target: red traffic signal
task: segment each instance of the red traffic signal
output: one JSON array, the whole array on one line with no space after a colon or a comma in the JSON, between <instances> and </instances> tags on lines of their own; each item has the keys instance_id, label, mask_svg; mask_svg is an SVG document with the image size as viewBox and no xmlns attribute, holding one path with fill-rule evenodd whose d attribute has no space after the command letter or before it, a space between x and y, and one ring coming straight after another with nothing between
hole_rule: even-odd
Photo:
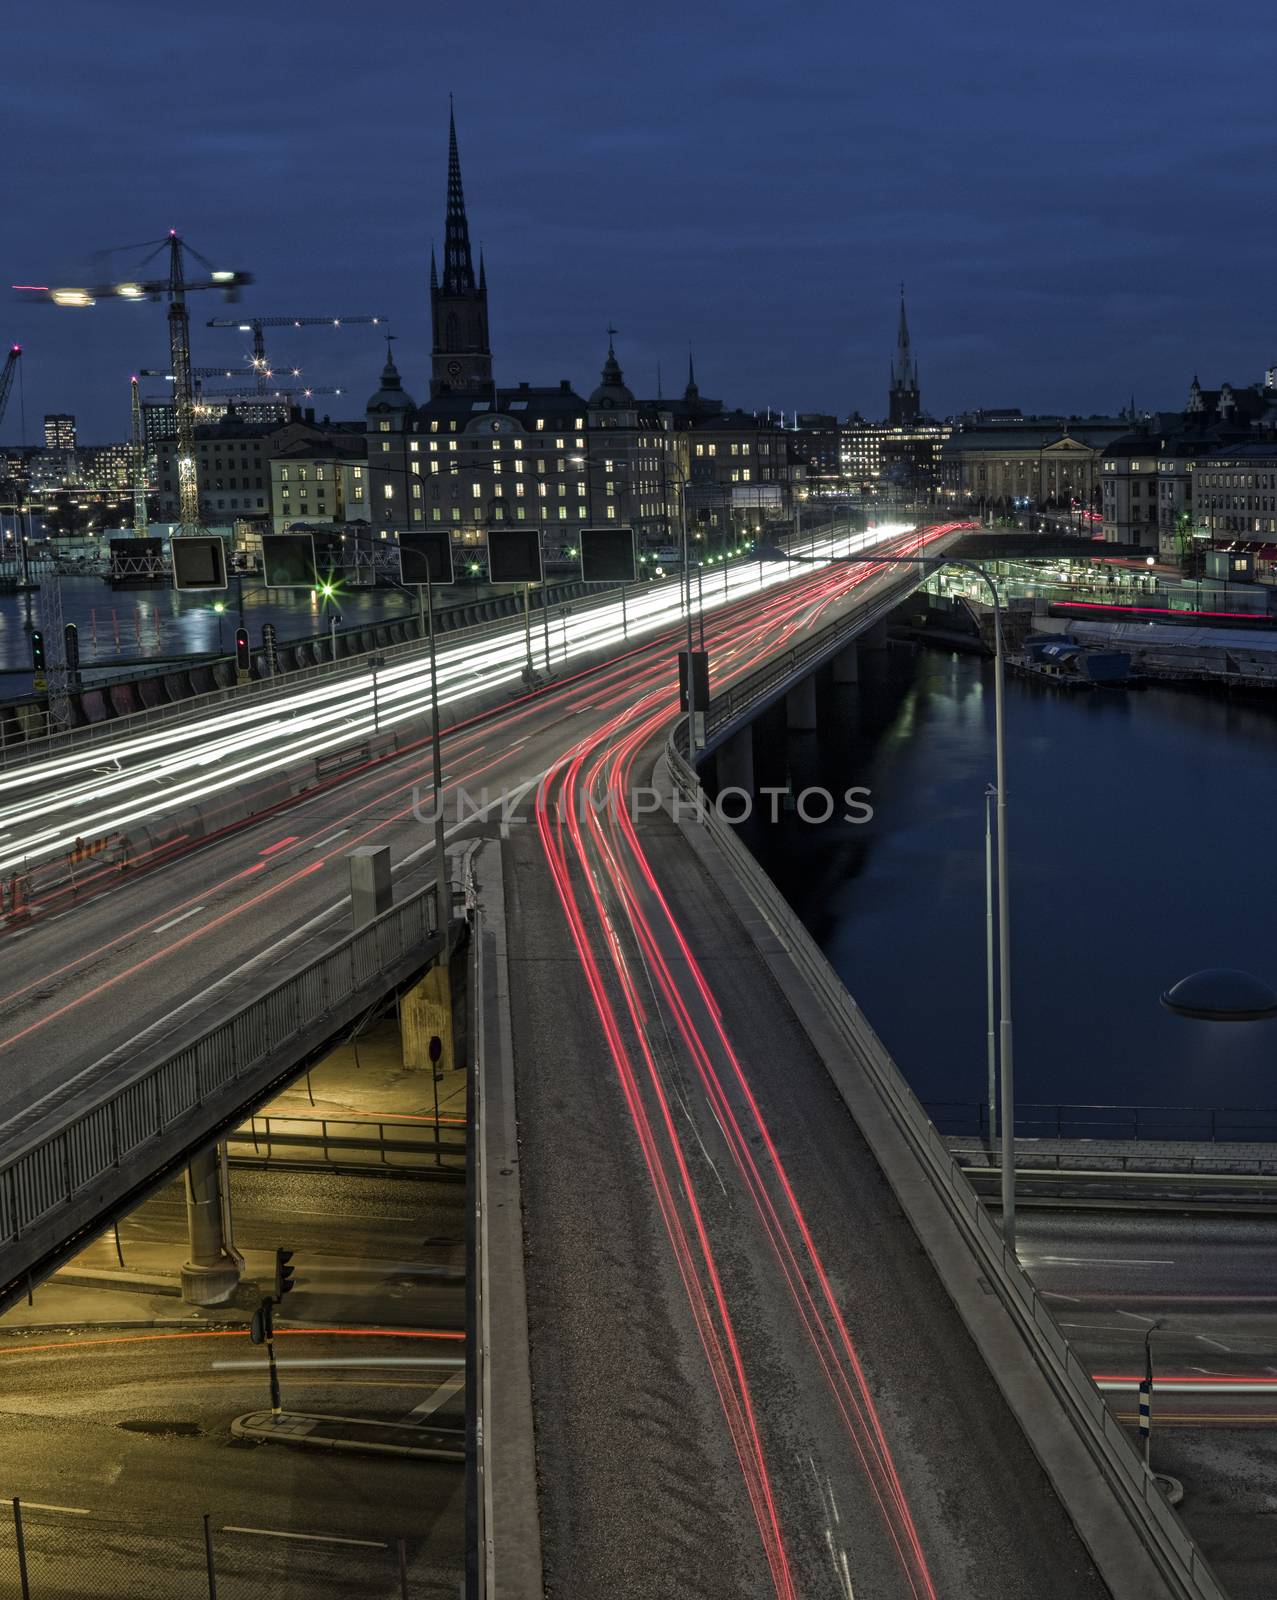
<instances>
[{"instance_id":1,"label":"red traffic signal","mask_svg":"<svg viewBox=\"0 0 1277 1600\"><path fill-rule=\"evenodd\" d=\"M251 661L249 642L249 636L247 630L241 627L236 630L235 639L236 662L238 669L246 672L250 669Z\"/></svg>"}]
</instances>

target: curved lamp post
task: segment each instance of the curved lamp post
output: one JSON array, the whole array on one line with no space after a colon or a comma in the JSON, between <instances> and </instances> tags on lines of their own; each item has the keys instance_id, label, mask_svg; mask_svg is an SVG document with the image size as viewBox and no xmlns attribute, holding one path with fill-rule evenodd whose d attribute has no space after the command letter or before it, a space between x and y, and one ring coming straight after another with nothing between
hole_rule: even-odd
<instances>
[{"instance_id":1,"label":"curved lamp post","mask_svg":"<svg viewBox=\"0 0 1277 1600\"><path fill-rule=\"evenodd\" d=\"M861 554L817 556L791 553L774 546L759 548L759 558L822 564L905 564L936 568L953 565L974 573L988 588L993 604L995 645L995 768L998 931L1000 1093L1001 1105L1001 1188L1002 1230L1005 1246L1015 1254L1016 1225L1014 1070L1010 972L1009 892L1007 841L1004 710L1005 661L1000 594L993 576L979 563L959 558L867 552Z\"/></svg>"}]
</instances>

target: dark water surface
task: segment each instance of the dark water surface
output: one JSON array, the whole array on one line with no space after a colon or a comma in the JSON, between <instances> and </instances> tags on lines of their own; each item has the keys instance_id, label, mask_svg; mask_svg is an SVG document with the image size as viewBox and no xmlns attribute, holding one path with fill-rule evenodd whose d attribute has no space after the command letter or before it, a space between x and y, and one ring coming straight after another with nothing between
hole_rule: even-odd
<instances>
[{"instance_id":1,"label":"dark water surface","mask_svg":"<svg viewBox=\"0 0 1277 1600\"><path fill-rule=\"evenodd\" d=\"M1013 1007L1019 1101L1277 1107L1277 1024L1189 1023L1162 1010L1157 997L1176 979L1202 966L1245 966L1277 985L1274 842L1277 813L1277 702L1231 700L1213 693L1163 688L1071 693L1013 679L1008 682L1007 727ZM875 816L868 825L805 826L791 813L776 828L752 825L745 834L926 1102L979 1102L985 1085L984 788L994 775L992 663L970 656L890 651L877 655L858 688L830 689L821 698L818 734L790 734L784 744L794 788L820 783L840 794L853 782L871 787Z\"/></svg>"}]
</instances>

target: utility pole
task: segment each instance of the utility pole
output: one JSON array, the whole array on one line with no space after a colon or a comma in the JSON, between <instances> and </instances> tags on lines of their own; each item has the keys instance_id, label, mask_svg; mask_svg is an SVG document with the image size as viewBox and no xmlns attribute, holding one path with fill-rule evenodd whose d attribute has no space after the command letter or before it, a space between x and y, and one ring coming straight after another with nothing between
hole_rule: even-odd
<instances>
[{"instance_id":1,"label":"utility pole","mask_svg":"<svg viewBox=\"0 0 1277 1600\"><path fill-rule=\"evenodd\" d=\"M147 506L147 469L146 452L138 377L134 375L131 379L131 469L133 496L132 526L135 537L145 537L149 526Z\"/></svg>"}]
</instances>

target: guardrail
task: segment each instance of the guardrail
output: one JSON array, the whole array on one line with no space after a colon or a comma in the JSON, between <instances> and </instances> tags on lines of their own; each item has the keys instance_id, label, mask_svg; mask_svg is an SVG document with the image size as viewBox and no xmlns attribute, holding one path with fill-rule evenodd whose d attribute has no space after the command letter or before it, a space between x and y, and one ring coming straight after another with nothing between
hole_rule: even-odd
<instances>
[{"instance_id":1,"label":"guardrail","mask_svg":"<svg viewBox=\"0 0 1277 1600\"><path fill-rule=\"evenodd\" d=\"M256 1114L226 1137L227 1157L237 1163L286 1166L309 1165L316 1159L336 1170L436 1172L463 1178L466 1149L466 1125L432 1118L411 1120L395 1116L354 1118ZM459 1159L462 1165L444 1166L444 1156L454 1163Z\"/></svg>"},{"instance_id":2,"label":"guardrail","mask_svg":"<svg viewBox=\"0 0 1277 1600\"><path fill-rule=\"evenodd\" d=\"M1006 1249L999 1230L896 1065L821 951L773 882L712 806L704 806L698 780L685 758L688 731L683 718L668 741L667 756L674 782L784 946L793 964L818 997L961 1232L987 1279L992 1282L1051 1386L1066 1407L1091 1456L1166 1579L1184 1600L1226 1600L1225 1594L1183 1524L1145 1469L1133 1446L1014 1255Z\"/></svg>"},{"instance_id":3,"label":"guardrail","mask_svg":"<svg viewBox=\"0 0 1277 1600\"><path fill-rule=\"evenodd\" d=\"M109 1218L134 1193L196 1149L283 1070L329 1038L415 968L424 965L440 941L435 889L433 883L388 911L197 1038L141 1069L122 1053L103 1059L95 1074L103 1088L90 1105L64 1115L54 1127L19 1137L0 1160L0 1310L70 1249L72 1241Z\"/></svg>"},{"instance_id":4,"label":"guardrail","mask_svg":"<svg viewBox=\"0 0 1277 1600\"><path fill-rule=\"evenodd\" d=\"M1016 1139L1035 1138L1208 1142L1277 1142L1277 1109L1268 1108L1052 1103L1016 1104ZM984 1102L927 1101L926 1110L951 1135L985 1136L988 1130L988 1106Z\"/></svg>"}]
</instances>

